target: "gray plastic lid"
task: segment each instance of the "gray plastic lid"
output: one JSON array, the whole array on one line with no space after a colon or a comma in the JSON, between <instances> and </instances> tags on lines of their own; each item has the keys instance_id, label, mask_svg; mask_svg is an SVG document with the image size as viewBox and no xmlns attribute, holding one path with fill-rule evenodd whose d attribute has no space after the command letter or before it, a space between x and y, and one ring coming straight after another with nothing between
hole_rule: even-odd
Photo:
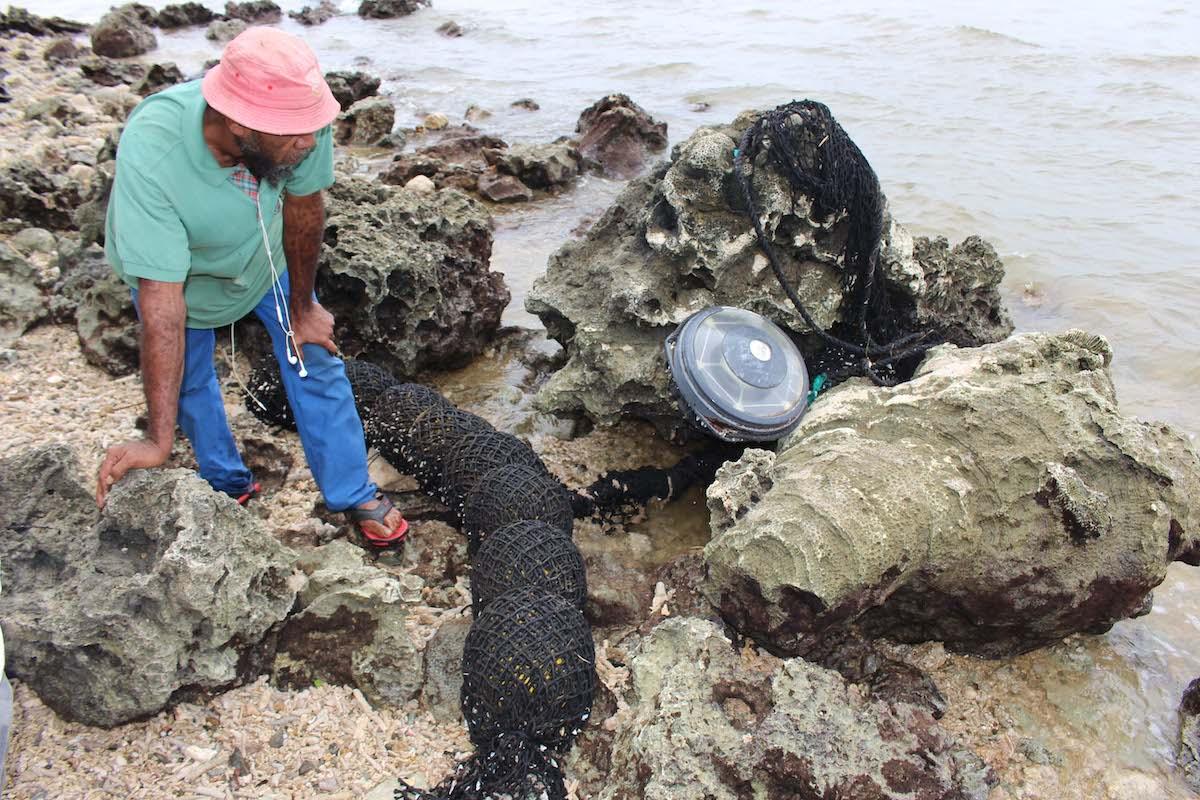
<instances>
[{"instance_id":1,"label":"gray plastic lid","mask_svg":"<svg viewBox=\"0 0 1200 800\"><path fill-rule=\"evenodd\" d=\"M809 385L807 370L801 354L789 337L770 320L752 312L732 307L718 306L699 311L687 318L668 339L666 344L668 363L683 400L710 432L727 441L768 441L780 438L797 425L806 408Z\"/></svg>"}]
</instances>

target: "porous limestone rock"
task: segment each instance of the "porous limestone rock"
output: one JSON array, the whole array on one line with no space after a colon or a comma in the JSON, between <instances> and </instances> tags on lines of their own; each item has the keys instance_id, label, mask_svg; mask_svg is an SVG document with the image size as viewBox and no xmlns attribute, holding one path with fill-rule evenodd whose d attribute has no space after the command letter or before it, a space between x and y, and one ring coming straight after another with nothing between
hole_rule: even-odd
<instances>
[{"instance_id":1,"label":"porous limestone rock","mask_svg":"<svg viewBox=\"0 0 1200 800\"><path fill-rule=\"evenodd\" d=\"M577 178L581 171L582 158L576 144L568 139L561 139L552 143L532 145L515 145L503 151L488 151L488 161L494 165L499 173L515 177L532 190L551 190L567 186Z\"/></svg>"},{"instance_id":2,"label":"porous limestone rock","mask_svg":"<svg viewBox=\"0 0 1200 800\"><path fill-rule=\"evenodd\" d=\"M252 25L274 24L280 21L282 17L282 11L279 5L271 0L246 0L246 2L225 2L225 16L231 19L240 19Z\"/></svg>"},{"instance_id":3,"label":"porous limestone rock","mask_svg":"<svg viewBox=\"0 0 1200 800\"><path fill-rule=\"evenodd\" d=\"M131 374L138 369L140 348L138 322L129 287L109 268L84 285L82 278L77 287L81 294L75 313L76 326L81 349L86 360L115 376Z\"/></svg>"},{"instance_id":4,"label":"porous limestone rock","mask_svg":"<svg viewBox=\"0 0 1200 800\"><path fill-rule=\"evenodd\" d=\"M383 97L370 97L356 102L339 116L336 122L335 141L340 145L357 145L364 146L377 145L390 133L395 122L395 108L391 101Z\"/></svg>"},{"instance_id":5,"label":"porous limestone rock","mask_svg":"<svg viewBox=\"0 0 1200 800\"><path fill-rule=\"evenodd\" d=\"M236 19L218 19L209 24L206 30L206 38L214 42L225 43L235 38L250 26L244 20Z\"/></svg>"},{"instance_id":6,"label":"porous limestone rock","mask_svg":"<svg viewBox=\"0 0 1200 800\"><path fill-rule=\"evenodd\" d=\"M358 687L370 702L398 706L415 697L422 686L423 655L406 630L407 603L420 598L420 586L413 586L380 569L366 565L360 553L356 558L334 542L318 550L332 551L308 556L309 566L316 566L303 596L310 596L324 589L297 614L289 618L280 633L273 671L275 681L284 686L305 687L317 680ZM332 563L321 566L321 556L332 556Z\"/></svg>"},{"instance_id":7,"label":"porous limestone rock","mask_svg":"<svg viewBox=\"0 0 1200 800\"><path fill-rule=\"evenodd\" d=\"M165 30L198 25L207 25L218 17L213 11L202 4L197 2L185 2L180 4L170 4L162 8L158 13L155 19L155 26Z\"/></svg>"},{"instance_id":8,"label":"porous limestone rock","mask_svg":"<svg viewBox=\"0 0 1200 800\"><path fill-rule=\"evenodd\" d=\"M401 377L411 376L426 366L445 368L465 362L482 351L499 325L501 312L511 297L501 274L489 271L492 237L492 219L479 203L452 189L424 195L354 177L340 177L327 194L327 221L317 284L318 295L337 320L335 336L346 355L371 361Z\"/></svg>"},{"instance_id":9,"label":"porous limestone rock","mask_svg":"<svg viewBox=\"0 0 1200 800\"><path fill-rule=\"evenodd\" d=\"M0 462L0 560L6 577L0 604L10 674L21 679L63 718L109 727L159 712L179 693L225 689L256 676L267 633L287 614L295 597L289 583L294 555L267 532L261 521L188 470L133 470L115 486L98 520L90 480L81 476L74 452L62 445L30 449Z\"/></svg>"},{"instance_id":10,"label":"porous limestone rock","mask_svg":"<svg viewBox=\"0 0 1200 800\"><path fill-rule=\"evenodd\" d=\"M426 645L425 656L425 674L421 692L422 705L439 721L452 722L462 720L461 700L463 650L471 625L471 617L450 618L442 623Z\"/></svg>"},{"instance_id":11,"label":"porous limestone rock","mask_svg":"<svg viewBox=\"0 0 1200 800\"><path fill-rule=\"evenodd\" d=\"M319 25L331 19L339 13L339 6L330 0L322 0L317 6L304 6L300 11L289 11L288 16L307 26Z\"/></svg>"},{"instance_id":12,"label":"porous limestone rock","mask_svg":"<svg viewBox=\"0 0 1200 800\"><path fill-rule=\"evenodd\" d=\"M703 128L673 150L671 159L648 175L632 181L583 239L565 243L550 259L546 274L536 281L525 303L566 350L567 362L540 390L537 401L542 410L563 413L581 412L600 423L611 423L628 414L648 419L665 435L684 428L665 365L662 342L691 313L713 305L732 305L753 311L802 336L812 334L775 279L744 209L733 171L735 142L755 118L747 112L730 125ZM914 239L886 213L880 258L897 314L932 324L946 340L968 346L1001 339L1012 330L997 290L1003 269L990 246L979 240L947 252ZM754 174L765 226L788 278L820 327L827 329L842 318L842 251L849 225L845 214L824 217L813 212L811 198L798 194L772 169L762 166ZM801 348L811 352L818 340L810 335ZM936 263L924 264L920 255L933 253Z\"/></svg>"},{"instance_id":13,"label":"porous limestone rock","mask_svg":"<svg viewBox=\"0 0 1200 800\"><path fill-rule=\"evenodd\" d=\"M1163 580L1170 562L1200 562L1200 460L1185 436L1168 426L1121 416L1108 369L1112 354L1105 339L1076 330L1059 335L1026 334L977 348L940 347L930 352L909 382L893 388L875 387L862 380L842 384L815 402L798 429L781 443L773 461L751 450L741 464L722 469L708 493L715 535L706 548L706 594L728 622L778 653L805 653L827 632L857 618L866 632L907 641L941 640L952 649L996 658L1047 645L1077 631L1098 632L1144 609L1146 595Z\"/></svg>"},{"instance_id":14,"label":"porous limestone rock","mask_svg":"<svg viewBox=\"0 0 1200 800\"><path fill-rule=\"evenodd\" d=\"M325 73L326 82L344 112L359 101L376 95L381 84L381 79L359 71L333 71Z\"/></svg>"},{"instance_id":15,"label":"porous limestone rock","mask_svg":"<svg viewBox=\"0 0 1200 800\"><path fill-rule=\"evenodd\" d=\"M36 268L7 244L0 242L0 347L6 347L46 314L46 300L35 284Z\"/></svg>"},{"instance_id":16,"label":"porous limestone rock","mask_svg":"<svg viewBox=\"0 0 1200 800\"><path fill-rule=\"evenodd\" d=\"M129 4L111 10L101 18L91 30L91 50L98 56L121 58L140 55L154 49L157 45L156 37L141 16L136 4Z\"/></svg>"},{"instance_id":17,"label":"porous limestone rock","mask_svg":"<svg viewBox=\"0 0 1200 800\"><path fill-rule=\"evenodd\" d=\"M637 647L630 662L632 682L611 751L611 764L595 796L603 800L673 800L684 797L723 800L762 798L886 800L982 800L988 796L991 773L979 758L958 744L924 710L869 699L835 673L798 659L781 661L768 655L736 650L715 623L691 618L677 618L661 623Z\"/></svg>"},{"instance_id":18,"label":"porous limestone rock","mask_svg":"<svg viewBox=\"0 0 1200 800\"><path fill-rule=\"evenodd\" d=\"M666 123L656 121L641 107L624 94L609 94L581 113L576 128L581 153L604 174L611 177L626 179L633 177L643 169L649 154L665 150L668 144Z\"/></svg>"},{"instance_id":19,"label":"porous limestone rock","mask_svg":"<svg viewBox=\"0 0 1200 800\"><path fill-rule=\"evenodd\" d=\"M56 174L25 161L12 163L0 170L0 219L17 218L32 226L52 230L65 230L73 227L73 211L81 201L81 186L65 174Z\"/></svg>"},{"instance_id":20,"label":"porous limestone rock","mask_svg":"<svg viewBox=\"0 0 1200 800\"><path fill-rule=\"evenodd\" d=\"M68 20L58 17L43 18L31 13L23 8L9 6L6 12L0 12L0 33L8 34L15 33L25 33L35 36L50 36L60 34L77 34L86 31L88 26L84 23Z\"/></svg>"}]
</instances>

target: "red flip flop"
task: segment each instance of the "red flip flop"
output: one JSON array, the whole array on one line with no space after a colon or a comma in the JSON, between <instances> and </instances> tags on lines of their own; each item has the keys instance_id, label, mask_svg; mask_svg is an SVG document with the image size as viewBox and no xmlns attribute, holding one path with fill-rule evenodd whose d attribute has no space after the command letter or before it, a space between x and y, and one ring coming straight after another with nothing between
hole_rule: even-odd
<instances>
[{"instance_id":1,"label":"red flip flop","mask_svg":"<svg viewBox=\"0 0 1200 800\"><path fill-rule=\"evenodd\" d=\"M395 507L389 498L381 494L376 496L379 502L374 508L366 509L354 507L345 512L350 522L356 526L359 532L370 546L382 549L398 545L405 540L408 528L408 522L402 518L398 526L387 535L382 537L371 533L363 523L372 522L377 523L382 526L386 526L386 517Z\"/></svg>"}]
</instances>

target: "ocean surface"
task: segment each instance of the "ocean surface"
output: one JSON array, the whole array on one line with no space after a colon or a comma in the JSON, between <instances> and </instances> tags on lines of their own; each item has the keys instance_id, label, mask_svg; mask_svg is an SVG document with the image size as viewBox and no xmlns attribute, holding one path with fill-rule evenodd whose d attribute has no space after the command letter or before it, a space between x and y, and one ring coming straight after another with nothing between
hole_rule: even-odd
<instances>
[{"instance_id":1,"label":"ocean surface","mask_svg":"<svg viewBox=\"0 0 1200 800\"><path fill-rule=\"evenodd\" d=\"M1200 5L1181 2L1045 1L892 3L850 0L835 3L581 2L435 0L435 6L403 19L365 22L353 14L357 1L342 3L348 14L311 29L285 18L280 27L307 36L327 69L360 68L382 77L404 127L437 110L458 122L472 103L495 113L481 125L513 142L541 142L572 132L579 112L608 92L622 91L667 123L674 144L702 125L730 121L738 112L807 97L826 102L877 170L895 216L917 234L944 235L953 242L977 233L993 243L1006 264L1005 296L1019 329L1058 331L1077 326L1107 337L1115 349L1114 375L1125 412L1173 423L1193 437L1200 429L1200 44ZM1109 636L1084 639L1088 660L1047 655L1047 684L1029 687L1029 726L1052 725L1062 735L1093 739L1116 763L1154 773L1169 769L1179 695L1187 681L1200 674L1200 619L1193 603L1200 586L1196 571L1176 565L1148 618L1119 624ZM599 215L622 185L591 177L563 196L499 216L493 267L506 273L514 298L504 322L538 327L522 307L523 297L551 254L581 221ZM174 60L189 74L220 50L195 29L160 36L151 60ZM34 0L30 11L95 21L110 4L91 0ZM1090 711L1044 718L1047 695ZM434 32L447 19L460 23L467 35L452 40ZM538 101L536 113L509 107L521 97Z\"/></svg>"}]
</instances>

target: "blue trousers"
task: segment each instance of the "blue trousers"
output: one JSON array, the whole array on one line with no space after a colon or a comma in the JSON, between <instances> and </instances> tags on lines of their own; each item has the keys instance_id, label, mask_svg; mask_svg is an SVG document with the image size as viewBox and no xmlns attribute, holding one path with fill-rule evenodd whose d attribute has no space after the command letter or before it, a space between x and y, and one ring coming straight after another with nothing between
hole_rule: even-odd
<instances>
[{"instance_id":1,"label":"blue trousers","mask_svg":"<svg viewBox=\"0 0 1200 800\"><path fill-rule=\"evenodd\" d=\"M274 294L269 290L252 311L267 329L309 467L328 507L339 512L367 502L376 497L376 485L369 480L364 433L342 361L319 345L305 344L301 349L308 377L300 378L297 366L287 363L285 334L277 321ZM178 407L178 422L193 447L200 475L219 491L236 496L247 490L254 480L251 472L244 464L227 421L221 389L214 370L215 331L211 329L185 329L185 360ZM279 281L285 301L290 288L286 272ZM135 306L139 299L133 290Z\"/></svg>"}]
</instances>

